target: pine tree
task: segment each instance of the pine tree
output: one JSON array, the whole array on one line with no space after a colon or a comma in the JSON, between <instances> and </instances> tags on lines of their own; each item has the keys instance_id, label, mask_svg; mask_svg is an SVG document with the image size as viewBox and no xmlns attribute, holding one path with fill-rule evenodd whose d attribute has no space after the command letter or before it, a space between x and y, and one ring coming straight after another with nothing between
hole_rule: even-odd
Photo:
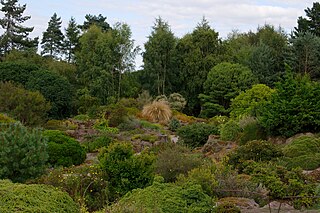
<instances>
[{"instance_id":1,"label":"pine tree","mask_svg":"<svg viewBox=\"0 0 320 213\"><path fill-rule=\"evenodd\" d=\"M44 33L43 31L43 36L41 44L42 44L42 50L41 54L55 58L59 58L58 57L63 51L63 44L64 36L60 29L62 21L60 16L59 18L55 12L48 23L48 27L47 29Z\"/></svg>"},{"instance_id":2,"label":"pine tree","mask_svg":"<svg viewBox=\"0 0 320 213\"><path fill-rule=\"evenodd\" d=\"M70 22L69 20L68 26L65 30L66 34L66 38L64 43L65 49L66 59L69 63L73 61L74 60L75 48L78 46L79 40L80 31L74 17L71 17Z\"/></svg>"},{"instance_id":3,"label":"pine tree","mask_svg":"<svg viewBox=\"0 0 320 213\"><path fill-rule=\"evenodd\" d=\"M22 15L26 8L26 4L22 5L18 4L18 0L1 0L1 4L2 6L0 11L4 13L4 17L0 19L0 23L1 27L4 31L3 35L1 35L0 40L0 49L1 55L3 55L14 49L23 50L30 48L36 48L38 44L38 38L32 39L28 38L29 33L33 31L34 27L26 27L22 26L22 22L23 23L31 18L30 16L24 16Z\"/></svg>"},{"instance_id":4,"label":"pine tree","mask_svg":"<svg viewBox=\"0 0 320 213\"><path fill-rule=\"evenodd\" d=\"M86 20L85 20L83 25L80 26L80 28L84 31L88 30L92 25L95 25L100 28L102 32L106 32L111 29L110 25L106 22L107 17L105 17L100 14L98 16L89 14L88 13L85 17Z\"/></svg>"}]
</instances>

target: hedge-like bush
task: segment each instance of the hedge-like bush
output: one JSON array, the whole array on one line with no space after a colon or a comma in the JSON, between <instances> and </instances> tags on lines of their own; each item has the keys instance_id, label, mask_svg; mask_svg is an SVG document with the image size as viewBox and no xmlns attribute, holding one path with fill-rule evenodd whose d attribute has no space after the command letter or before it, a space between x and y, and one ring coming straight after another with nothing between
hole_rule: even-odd
<instances>
[{"instance_id":1,"label":"hedge-like bush","mask_svg":"<svg viewBox=\"0 0 320 213\"><path fill-rule=\"evenodd\" d=\"M48 145L49 163L54 166L62 165L67 167L73 165L78 165L84 162L86 155L85 149L79 144L79 142L72 138L57 130L48 130L43 132L43 136L47 138L48 140Z\"/></svg>"},{"instance_id":2,"label":"hedge-like bush","mask_svg":"<svg viewBox=\"0 0 320 213\"><path fill-rule=\"evenodd\" d=\"M51 186L42 185L34 184L29 185L23 184L13 183L7 180L0 180L0 212L21 212L44 213L59 212L72 213L76 213L80 212L79 206L77 205L67 193L60 191Z\"/></svg>"},{"instance_id":3,"label":"hedge-like bush","mask_svg":"<svg viewBox=\"0 0 320 213\"><path fill-rule=\"evenodd\" d=\"M40 130L35 129L29 130L20 123L9 123L7 124L0 124L0 179L10 179L15 182L22 182L30 178L34 178L41 174L44 170L46 162L48 158L47 149L47 142L42 136Z\"/></svg>"},{"instance_id":4,"label":"hedge-like bush","mask_svg":"<svg viewBox=\"0 0 320 213\"><path fill-rule=\"evenodd\" d=\"M177 132L178 136L183 140L184 144L191 147L196 147L204 145L207 141L208 140L208 136L212 134L219 134L219 132L218 128L214 125L202 123L195 123L190 125L184 126L178 129Z\"/></svg>"}]
</instances>

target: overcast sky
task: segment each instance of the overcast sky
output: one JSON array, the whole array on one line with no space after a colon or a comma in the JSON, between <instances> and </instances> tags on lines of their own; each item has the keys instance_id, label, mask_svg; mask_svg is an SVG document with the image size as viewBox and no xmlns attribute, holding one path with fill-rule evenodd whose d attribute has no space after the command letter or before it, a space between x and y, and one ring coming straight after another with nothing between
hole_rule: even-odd
<instances>
[{"instance_id":1,"label":"overcast sky","mask_svg":"<svg viewBox=\"0 0 320 213\"><path fill-rule=\"evenodd\" d=\"M112 25L118 21L125 22L130 25L133 33L133 37L137 44L142 47L151 31L155 18L160 16L170 24L172 30L176 36L180 37L187 33L192 31L199 21L205 16L215 30L219 33L220 37L224 38L233 30L239 30L243 32L256 29L259 25L270 24L283 27L289 33L296 25L297 17L305 15L304 9L308 7L312 7L313 0L211 0L19 0L20 4L27 4L27 8L25 14L31 15L31 19L24 25L36 27L31 35L41 37L42 32L46 30L49 19L55 11L63 20L63 27L65 27L72 16L75 17L78 23L83 24L85 14L99 15L100 14L107 17L108 23ZM141 63L141 57L137 61L139 66Z\"/></svg>"}]
</instances>

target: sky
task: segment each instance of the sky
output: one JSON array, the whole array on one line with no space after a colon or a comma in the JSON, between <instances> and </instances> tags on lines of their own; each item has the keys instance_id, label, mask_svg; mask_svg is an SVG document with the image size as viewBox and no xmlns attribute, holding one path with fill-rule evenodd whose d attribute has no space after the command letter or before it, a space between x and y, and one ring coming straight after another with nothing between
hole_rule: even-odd
<instances>
[{"instance_id":1,"label":"sky","mask_svg":"<svg viewBox=\"0 0 320 213\"><path fill-rule=\"evenodd\" d=\"M143 44L147 41L150 32L156 18L160 16L170 24L173 33L178 37L181 37L187 33L191 32L204 15L210 24L219 34L221 38L226 38L228 34L234 30L242 32L246 32L250 30L255 31L257 27L266 24L271 24L277 27L280 26L288 33L295 27L299 16L305 16L304 9L312 7L313 0L208 0L20 0L19 3L28 5L24 15L31 15L31 19L24 23L27 26L33 26L35 27L31 37L39 36L41 38L43 32L46 30L50 17L56 12L58 16L62 18L63 30L72 16L76 19L77 23L82 24L86 14L96 15L101 14L107 18L107 22L112 25L118 22L124 22L130 25L136 45L138 45L143 48ZM142 64L142 60L139 56L136 61L137 68Z\"/></svg>"}]
</instances>

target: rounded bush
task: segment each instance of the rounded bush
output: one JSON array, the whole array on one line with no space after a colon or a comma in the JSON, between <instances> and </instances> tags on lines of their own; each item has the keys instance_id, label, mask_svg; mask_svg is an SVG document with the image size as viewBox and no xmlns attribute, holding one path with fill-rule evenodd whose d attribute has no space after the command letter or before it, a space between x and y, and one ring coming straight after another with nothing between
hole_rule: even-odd
<instances>
[{"instance_id":1,"label":"rounded bush","mask_svg":"<svg viewBox=\"0 0 320 213\"><path fill-rule=\"evenodd\" d=\"M76 213L80 212L79 206L76 204L68 194L55 189L54 187L50 186L35 184L28 185L24 184L13 183L7 180L0 180L0 212L21 212L46 213L57 212Z\"/></svg>"},{"instance_id":2,"label":"rounded bush","mask_svg":"<svg viewBox=\"0 0 320 213\"><path fill-rule=\"evenodd\" d=\"M196 123L182 127L177 130L177 135L181 138L186 145L192 147L196 147L204 145L207 141L208 140L208 136L212 134L219 134L218 128L215 126L210 124L200 123Z\"/></svg>"},{"instance_id":3,"label":"rounded bush","mask_svg":"<svg viewBox=\"0 0 320 213\"><path fill-rule=\"evenodd\" d=\"M83 163L86 158L86 154L85 150L79 143L79 142L72 138L57 130L48 130L44 132L43 131L43 136L47 138L48 140L48 148L49 160L48 160L50 164L56 166L60 165L68 167L69 166L74 165L78 165L82 163Z\"/></svg>"},{"instance_id":4,"label":"rounded bush","mask_svg":"<svg viewBox=\"0 0 320 213\"><path fill-rule=\"evenodd\" d=\"M42 136L41 132L37 129L29 130L20 123L10 123L6 124L0 124L0 141L1 145L0 152L0 179L10 179L15 182L22 182L30 178L36 177L44 171L46 162L48 158L47 149L47 141Z\"/></svg>"}]
</instances>

